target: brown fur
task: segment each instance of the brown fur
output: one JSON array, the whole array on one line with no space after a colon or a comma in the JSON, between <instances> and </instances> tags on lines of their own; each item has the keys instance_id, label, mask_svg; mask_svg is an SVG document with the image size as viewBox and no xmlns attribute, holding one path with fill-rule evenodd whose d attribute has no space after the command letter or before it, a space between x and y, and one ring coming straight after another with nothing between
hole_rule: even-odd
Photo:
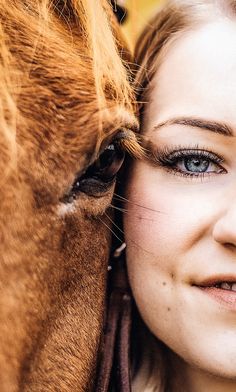
<instances>
[{"instance_id":1,"label":"brown fur","mask_svg":"<svg viewBox=\"0 0 236 392\"><path fill-rule=\"evenodd\" d=\"M1 41L0 66L0 81L1 93L0 114L2 127L0 131L0 169L2 174L0 182L0 247L0 386L1 392L31 391L88 391L92 390L103 317L107 265L110 237L105 214L112 197L112 187L96 198L82 193L78 196L73 210L64 214L58 214L62 199L73 183L78 173L82 173L95 158L95 152L121 127L136 128L136 122L132 113L131 97L123 66L116 53L114 41L107 20L99 41L93 30L88 33L89 23L98 16L92 6L111 21L113 32L118 30L106 2L88 1L0 0ZM108 38L112 56L99 50Z\"/></svg>"}]
</instances>

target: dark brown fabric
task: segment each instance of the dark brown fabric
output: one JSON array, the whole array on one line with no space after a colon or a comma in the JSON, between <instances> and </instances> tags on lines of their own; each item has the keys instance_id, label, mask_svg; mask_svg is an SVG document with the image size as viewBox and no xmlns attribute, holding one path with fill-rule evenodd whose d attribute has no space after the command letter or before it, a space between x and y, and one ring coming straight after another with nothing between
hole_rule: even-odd
<instances>
[{"instance_id":1,"label":"dark brown fabric","mask_svg":"<svg viewBox=\"0 0 236 392\"><path fill-rule=\"evenodd\" d=\"M131 392L130 371L130 363L129 359L130 353L130 338L132 301L123 260L122 259L118 259L113 262L113 267L111 272L112 286L108 308L101 358L98 374L97 384L95 391L98 392L107 392L112 390L119 392Z\"/></svg>"}]
</instances>

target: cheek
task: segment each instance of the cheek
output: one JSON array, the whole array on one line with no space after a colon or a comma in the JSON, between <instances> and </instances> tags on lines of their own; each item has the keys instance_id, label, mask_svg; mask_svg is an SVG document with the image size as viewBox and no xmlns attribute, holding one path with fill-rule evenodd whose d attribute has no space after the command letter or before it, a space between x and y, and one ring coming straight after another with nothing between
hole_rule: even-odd
<instances>
[{"instance_id":1,"label":"cheek","mask_svg":"<svg viewBox=\"0 0 236 392\"><path fill-rule=\"evenodd\" d=\"M208 202L201 196L201 192L195 187L191 190L185 186L180 186L176 179L167 183L160 173L153 175L151 170L139 165L133 172L126 195L130 202L126 206L128 212L124 217L124 227L127 246L127 261L129 278L135 300L143 318L150 328L156 335L161 336L163 331L168 331L172 318L177 318L182 306L179 297L179 283L184 279L187 262L198 244L199 239L204 234L207 223L206 218L206 208L209 208Z\"/></svg>"},{"instance_id":2,"label":"cheek","mask_svg":"<svg viewBox=\"0 0 236 392\"><path fill-rule=\"evenodd\" d=\"M136 170L134 170L126 195L130 201L125 208L128 209L128 213L124 215L124 225L126 241L128 245L128 251L132 259L132 264L139 264L142 270L145 262L145 270L154 269L154 271L160 270L164 273L169 274L177 271L178 267L178 263L176 263L176 256L185 253L191 245L196 234L196 208L193 204L192 199L188 197L181 192L171 189L169 185L165 186L160 176L152 174L151 170L146 170L140 164Z\"/></svg>"},{"instance_id":3,"label":"cheek","mask_svg":"<svg viewBox=\"0 0 236 392\"><path fill-rule=\"evenodd\" d=\"M157 256L162 256L169 259L173 256L173 262L177 268L176 256L185 256L205 234L214 219L216 213L215 208L212 202L212 197L216 198L217 194L216 189L209 184L204 184L204 190L201 184L192 184L177 178L172 178L168 175L160 170L156 170L139 163L133 170L126 195L130 202L124 207L129 211L124 217L124 224L126 236L126 240L133 249L134 254L140 256L147 258L147 253L149 253L149 263L155 262Z\"/></svg>"},{"instance_id":4,"label":"cheek","mask_svg":"<svg viewBox=\"0 0 236 392\"><path fill-rule=\"evenodd\" d=\"M175 254L180 242L176 240L176 224L173 222L178 219L172 212L174 208L163 189L154 188L152 181L148 182L145 175L141 176L141 170L138 170L137 175L133 175L126 197L132 202L127 204L128 213L124 215L124 225L125 237L127 245L127 264L130 283L136 303L143 318L155 334L160 333L156 329L157 322L156 317L162 316L162 325L168 322L170 310L173 306L171 299L171 294L173 290L173 283L178 270L178 266L175 261Z\"/></svg>"}]
</instances>

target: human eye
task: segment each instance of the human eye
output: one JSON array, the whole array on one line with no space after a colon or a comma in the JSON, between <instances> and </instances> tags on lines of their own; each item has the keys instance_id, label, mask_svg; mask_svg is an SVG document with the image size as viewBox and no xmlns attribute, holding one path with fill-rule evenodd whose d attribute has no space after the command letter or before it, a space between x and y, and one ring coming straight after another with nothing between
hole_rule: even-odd
<instances>
[{"instance_id":1,"label":"human eye","mask_svg":"<svg viewBox=\"0 0 236 392\"><path fill-rule=\"evenodd\" d=\"M224 162L223 158L216 154L206 149L202 149L198 147L192 148L183 148L179 147L170 149L169 147L161 150L158 150L155 154L154 160L157 164L161 166L170 172L179 175L187 177L202 177L225 173L226 171L221 164Z\"/></svg>"}]
</instances>

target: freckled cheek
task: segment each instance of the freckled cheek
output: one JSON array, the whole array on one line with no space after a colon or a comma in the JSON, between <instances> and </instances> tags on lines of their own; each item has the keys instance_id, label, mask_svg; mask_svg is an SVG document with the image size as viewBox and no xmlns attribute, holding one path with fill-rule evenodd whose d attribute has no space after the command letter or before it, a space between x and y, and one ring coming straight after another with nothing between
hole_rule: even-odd
<instances>
[{"instance_id":1,"label":"freckled cheek","mask_svg":"<svg viewBox=\"0 0 236 392\"><path fill-rule=\"evenodd\" d=\"M140 292L140 287L146 290L145 286L148 286L148 290L155 291L160 288L166 289L166 284L171 285L174 277L178 271L178 267L176 263L176 249L172 250L168 238L158 225L151 224L148 220L141 223L137 224L134 219L128 219L124 225L125 231L125 235L127 246L127 258L129 274L131 280Z\"/></svg>"},{"instance_id":2,"label":"freckled cheek","mask_svg":"<svg viewBox=\"0 0 236 392\"><path fill-rule=\"evenodd\" d=\"M171 179L165 174L157 172L153 174L150 168L147 171L140 166L134 173L131 179L127 194L127 198L136 204L127 203L126 208L129 211L125 218L126 233L132 240L137 242L148 251L160 254L173 251L176 255L184 254L190 250L194 242L199 238L206 227L210 222L213 215L211 197L206 198L206 192L202 192L202 186L192 186L184 184L178 179Z\"/></svg>"},{"instance_id":3,"label":"freckled cheek","mask_svg":"<svg viewBox=\"0 0 236 392\"><path fill-rule=\"evenodd\" d=\"M158 190L150 184L148 186L141 186L137 180L133 182L134 187L129 189L129 198L136 203L128 206L128 214L124 214L124 224L125 236L127 244L127 261L129 278L134 297L141 314L146 323L156 335L159 335L159 328L166 329L175 309L175 298L173 298L173 293L176 275L178 276L180 267L179 265L180 241L175 240L178 233L178 219L173 210L173 198L161 189ZM162 320L161 325L159 320L160 316ZM149 210L141 207L151 208ZM135 205L138 204L143 207Z\"/></svg>"},{"instance_id":4,"label":"freckled cheek","mask_svg":"<svg viewBox=\"0 0 236 392\"><path fill-rule=\"evenodd\" d=\"M135 299L143 315L147 312L147 316L149 315L150 303L152 310L150 314L154 314L159 311L159 307L166 303L166 309L170 307L169 295L173 282L173 278L177 270L175 252L171 256L169 225L167 217L157 212L133 205L130 206L128 214L124 216L124 224L125 236L127 244L127 260L129 277ZM141 188L135 195L135 203L154 209L160 208L162 201L160 195L153 204L149 193L145 192Z\"/></svg>"},{"instance_id":5,"label":"freckled cheek","mask_svg":"<svg viewBox=\"0 0 236 392\"><path fill-rule=\"evenodd\" d=\"M162 262L162 257L167 261L166 256L170 260L170 256L172 249L174 254L181 245L180 239L182 236L179 230L179 220L181 215L178 208L179 204L177 199L173 204L173 197L162 189L157 189L149 184L148 188L140 185L139 187L137 182L134 189L130 188L129 198L136 203L128 205L128 214L124 216L124 224L126 241L132 249L133 256L137 259L145 260L150 265L154 265L155 269L158 263L162 269L167 264Z\"/></svg>"},{"instance_id":6,"label":"freckled cheek","mask_svg":"<svg viewBox=\"0 0 236 392\"><path fill-rule=\"evenodd\" d=\"M156 237L153 241L149 238L151 234L150 225L146 224L136 225L132 236L133 242L127 241L127 263L129 280L134 298L141 315L144 321L156 336L161 336L162 330L166 330L175 311L175 299L173 298L174 286L174 281L177 269L175 255L171 256L166 254L166 246L160 243L160 233L157 232ZM128 224L125 230L129 230Z\"/></svg>"}]
</instances>

